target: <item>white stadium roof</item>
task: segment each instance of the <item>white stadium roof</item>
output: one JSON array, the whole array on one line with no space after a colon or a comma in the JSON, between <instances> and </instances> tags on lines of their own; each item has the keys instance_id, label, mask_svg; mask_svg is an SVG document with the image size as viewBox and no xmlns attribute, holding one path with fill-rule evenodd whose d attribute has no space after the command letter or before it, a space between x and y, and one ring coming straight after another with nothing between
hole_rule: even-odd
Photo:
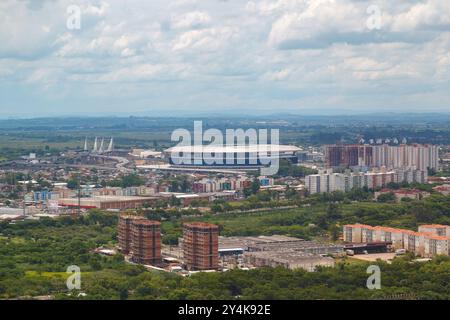
<instances>
[{"instance_id":1,"label":"white stadium roof","mask_svg":"<svg viewBox=\"0 0 450 320\"><path fill-rule=\"evenodd\" d=\"M165 150L166 153L176 152L177 153L183 152L184 153L200 152L217 153L243 153L250 152L248 153L263 152L274 152L285 153L302 151L302 149L298 147L290 145L279 145L261 144L256 145L244 145L230 146L226 145L222 146L213 145L183 146L176 146Z\"/></svg>"}]
</instances>

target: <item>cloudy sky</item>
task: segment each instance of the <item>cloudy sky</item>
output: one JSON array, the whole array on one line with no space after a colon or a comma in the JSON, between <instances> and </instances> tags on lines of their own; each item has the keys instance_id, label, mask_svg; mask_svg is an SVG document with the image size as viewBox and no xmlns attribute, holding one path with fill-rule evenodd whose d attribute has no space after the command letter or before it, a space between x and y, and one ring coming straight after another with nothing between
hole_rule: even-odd
<instances>
[{"instance_id":1,"label":"cloudy sky","mask_svg":"<svg viewBox=\"0 0 450 320\"><path fill-rule=\"evenodd\" d=\"M278 112L303 113L335 113L392 111L405 112L419 112L450 111L450 1L445 0L199 0L0 0L0 117L19 116L126 114L147 115L192 115L196 113L211 114L266 114ZM76 5L80 12L80 29L76 24L76 13L70 5Z\"/></svg>"}]
</instances>

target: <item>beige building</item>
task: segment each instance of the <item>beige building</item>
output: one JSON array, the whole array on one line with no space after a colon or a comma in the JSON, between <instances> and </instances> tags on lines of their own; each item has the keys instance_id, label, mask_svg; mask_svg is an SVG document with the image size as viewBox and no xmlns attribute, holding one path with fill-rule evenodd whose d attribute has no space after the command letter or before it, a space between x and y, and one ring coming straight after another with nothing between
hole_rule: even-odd
<instances>
[{"instance_id":1,"label":"beige building","mask_svg":"<svg viewBox=\"0 0 450 320\"><path fill-rule=\"evenodd\" d=\"M374 227L367 225L357 224L343 226L344 242L355 243L392 242L393 249L404 249L422 256L432 256L441 254L446 255L450 255L449 249L450 237L450 226L433 224L420 226L418 232L410 230L378 226Z\"/></svg>"},{"instance_id":2,"label":"beige building","mask_svg":"<svg viewBox=\"0 0 450 320\"><path fill-rule=\"evenodd\" d=\"M404 246L403 248L407 250L415 253L419 255L424 256L425 254L425 239L430 236L432 236L432 233L417 232L406 230L405 230L403 234L404 239L403 240Z\"/></svg>"},{"instance_id":3,"label":"beige building","mask_svg":"<svg viewBox=\"0 0 450 320\"><path fill-rule=\"evenodd\" d=\"M423 225L419 226L419 232L426 232L434 234L440 236L450 236L450 226L437 224L431 224L427 225Z\"/></svg>"},{"instance_id":4,"label":"beige building","mask_svg":"<svg viewBox=\"0 0 450 320\"><path fill-rule=\"evenodd\" d=\"M362 243L362 235L363 229L372 228L371 226L362 224L356 224L352 225L344 225L343 229L343 238L345 242L356 243Z\"/></svg>"},{"instance_id":5,"label":"beige building","mask_svg":"<svg viewBox=\"0 0 450 320\"><path fill-rule=\"evenodd\" d=\"M376 241L385 242L392 242L392 247L395 249L400 249L404 247L404 235L403 231L405 230L394 228L376 226L378 227L374 227L376 231L376 235L375 237Z\"/></svg>"},{"instance_id":6,"label":"beige building","mask_svg":"<svg viewBox=\"0 0 450 320\"><path fill-rule=\"evenodd\" d=\"M450 255L450 237L445 237L433 235L432 236L426 237L424 241L424 256L429 257L431 257L435 255Z\"/></svg>"}]
</instances>

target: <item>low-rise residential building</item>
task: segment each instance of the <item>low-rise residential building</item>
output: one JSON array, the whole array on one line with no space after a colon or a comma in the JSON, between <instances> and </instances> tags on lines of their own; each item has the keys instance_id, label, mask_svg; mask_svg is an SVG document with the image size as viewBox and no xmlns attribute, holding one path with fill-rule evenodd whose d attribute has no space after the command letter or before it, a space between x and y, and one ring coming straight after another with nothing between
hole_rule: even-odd
<instances>
[{"instance_id":1,"label":"low-rise residential building","mask_svg":"<svg viewBox=\"0 0 450 320\"><path fill-rule=\"evenodd\" d=\"M431 257L435 255L450 255L450 237L446 236L446 237L442 236L433 235L426 237L424 240L424 248L425 254L423 254L427 257Z\"/></svg>"},{"instance_id":2,"label":"low-rise residential building","mask_svg":"<svg viewBox=\"0 0 450 320\"><path fill-rule=\"evenodd\" d=\"M403 241L404 245L403 249L407 250L408 251L413 252L421 256L425 256L425 239L430 236L433 236L433 234L429 233L420 232L416 232L408 230L403 231L403 237L404 237Z\"/></svg>"},{"instance_id":3,"label":"low-rise residential building","mask_svg":"<svg viewBox=\"0 0 450 320\"><path fill-rule=\"evenodd\" d=\"M362 224L355 224L351 225L344 225L343 230L343 240L346 242L355 243L359 243L363 242L362 239L362 230L366 228L372 228L371 226Z\"/></svg>"},{"instance_id":4,"label":"low-rise residential building","mask_svg":"<svg viewBox=\"0 0 450 320\"><path fill-rule=\"evenodd\" d=\"M376 231L376 238L375 236L376 241L385 242L392 242L391 246L395 249L400 249L404 248L404 239L403 230L401 229L387 227L383 227L377 226L378 227L374 227Z\"/></svg>"},{"instance_id":5,"label":"low-rise residential building","mask_svg":"<svg viewBox=\"0 0 450 320\"><path fill-rule=\"evenodd\" d=\"M450 195L450 184L445 184L443 185L437 186L433 188L433 190L446 196Z\"/></svg>"},{"instance_id":6,"label":"low-rise residential building","mask_svg":"<svg viewBox=\"0 0 450 320\"><path fill-rule=\"evenodd\" d=\"M192 183L192 191L196 193L207 193L225 191L232 191L230 190L240 191L246 188L250 187L253 181L251 178L244 176L240 176L236 177L210 178L203 178ZM272 186L274 182L273 178L263 176L259 176L258 179L261 186Z\"/></svg>"},{"instance_id":7,"label":"low-rise residential building","mask_svg":"<svg viewBox=\"0 0 450 320\"><path fill-rule=\"evenodd\" d=\"M430 224L426 225L423 225L419 226L419 232L425 232L434 234L440 236L450 236L450 226L438 224Z\"/></svg>"},{"instance_id":8,"label":"low-rise residential building","mask_svg":"<svg viewBox=\"0 0 450 320\"><path fill-rule=\"evenodd\" d=\"M415 189L405 189L393 190L387 189L383 189L374 193L376 194L374 194L376 200L379 196L384 194L393 193L397 202L399 202L404 198L406 198L414 200L420 200L429 196L430 196L430 193L423 191Z\"/></svg>"},{"instance_id":9,"label":"low-rise residential building","mask_svg":"<svg viewBox=\"0 0 450 320\"><path fill-rule=\"evenodd\" d=\"M404 249L408 251L413 252L418 255L429 257L437 254L450 255L449 249L450 237L450 226L444 225L424 225L420 226L418 232L410 230L378 226L375 227L362 224L343 225L343 238L345 242L354 243L365 243L382 242L391 243L392 248L397 249Z\"/></svg>"}]
</instances>

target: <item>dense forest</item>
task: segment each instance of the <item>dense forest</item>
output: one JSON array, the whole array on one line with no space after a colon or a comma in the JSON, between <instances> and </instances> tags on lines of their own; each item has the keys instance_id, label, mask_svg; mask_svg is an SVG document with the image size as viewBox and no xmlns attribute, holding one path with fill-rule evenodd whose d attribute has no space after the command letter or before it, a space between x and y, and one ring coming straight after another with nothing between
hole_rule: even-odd
<instances>
[{"instance_id":1,"label":"dense forest","mask_svg":"<svg viewBox=\"0 0 450 320\"><path fill-rule=\"evenodd\" d=\"M450 299L450 257L438 257L430 262L414 262L411 256L396 258L392 264L377 262L382 272L382 290L368 290L365 286L367 276L366 269L369 264L349 258L341 260L335 268L324 268L312 273L299 270L292 271L281 268L274 269L266 268L248 271L233 270L223 273L201 273L185 278L170 273L150 272L142 267L125 263L121 255L107 257L94 254L92 250L100 246L113 247L116 242L117 215L94 210L77 220L67 217L9 224L5 222L0 224L0 298L34 297L44 295L51 295L59 299L262 299L384 299L395 294L402 294L419 299ZM194 218L219 224L223 235L285 234L305 238L327 237L337 239L343 223L357 222L385 225L415 229L419 224L431 222L450 224L450 197L434 195L426 200L393 204L365 202L359 203L347 203L330 201L287 210L276 210L255 213L208 215ZM87 295L68 294L65 283L68 276L66 270L69 265L78 265L81 270L81 291ZM163 230L165 243L175 241L180 234L181 221L195 219L189 216L163 220Z\"/></svg>"}]
</instances>

